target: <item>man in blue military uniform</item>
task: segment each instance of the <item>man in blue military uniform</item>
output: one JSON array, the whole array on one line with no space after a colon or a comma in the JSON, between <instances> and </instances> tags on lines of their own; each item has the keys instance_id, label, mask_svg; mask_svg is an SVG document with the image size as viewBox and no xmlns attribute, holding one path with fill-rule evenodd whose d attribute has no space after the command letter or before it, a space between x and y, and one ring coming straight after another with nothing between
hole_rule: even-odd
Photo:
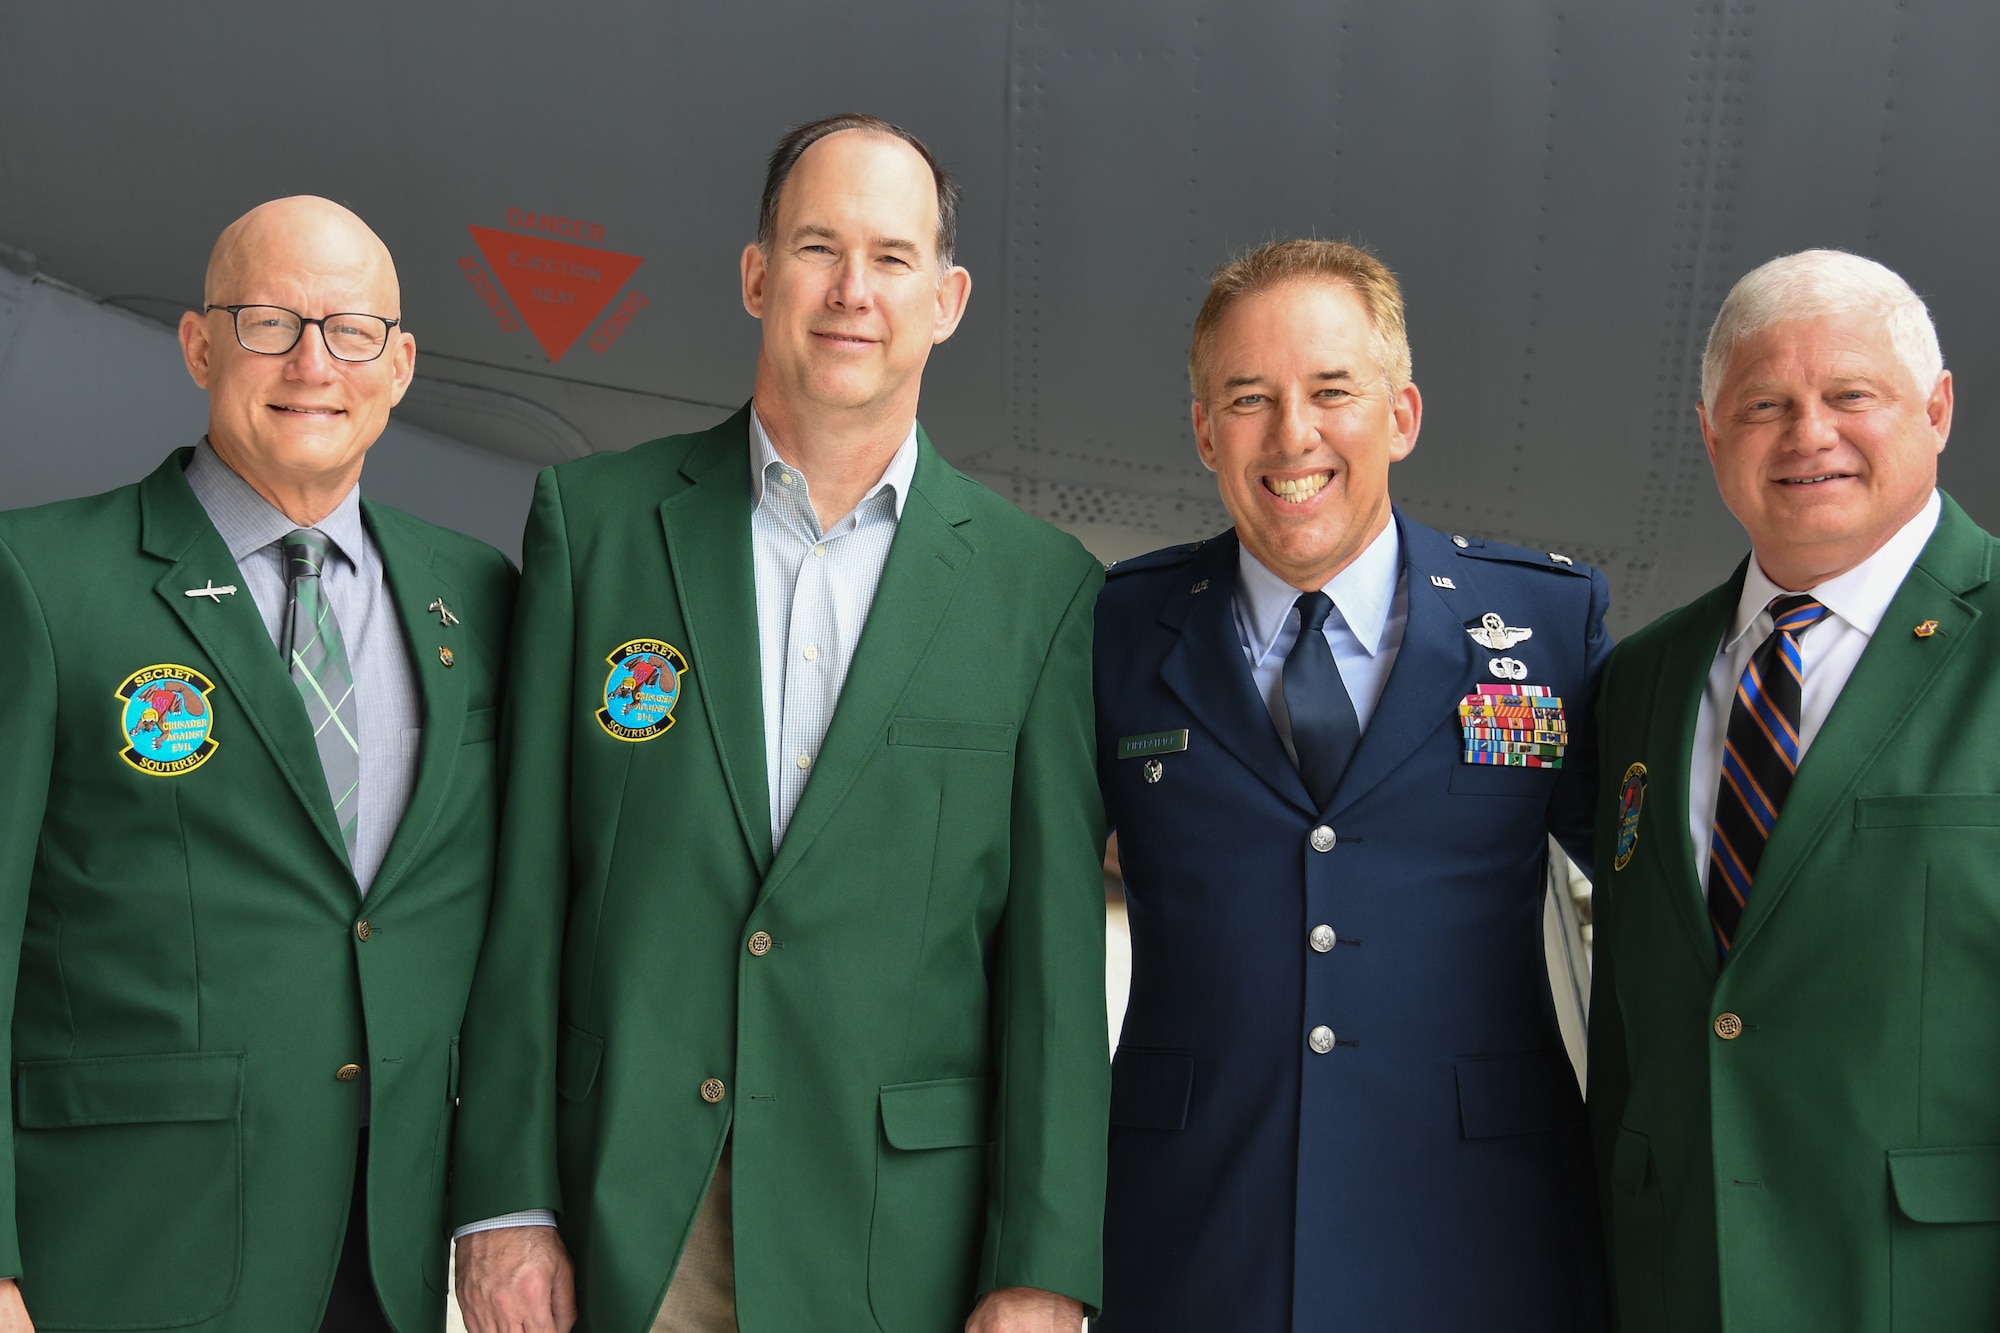
<instances>
[{"instance_id":1,"label":"man in blue military uniform","mask_svg":"<svg viewBox=\"0 0 2000 1333\"><path fill-rule=\"evenodd\" d=\"M1439 535L1391 506L1387 474L1415 445L1421 417L1396 279L1367 252L1332 241L1269 244L1218 271L1196 323L1190 361L1196 443L1236 524L1231 533L1115 566L1097 608L1096 677L1100 779L1119 842L1133 941L1133 988L1113 1071L1104 1330L1585 1330L1603 1327L1605 1299L1583 1107L1558 1029L1541 944L1548 835L1587 855L1595 777L1591 698L1608 649L1603 576L1561 555Z\"/></svg>"}]
</instances>

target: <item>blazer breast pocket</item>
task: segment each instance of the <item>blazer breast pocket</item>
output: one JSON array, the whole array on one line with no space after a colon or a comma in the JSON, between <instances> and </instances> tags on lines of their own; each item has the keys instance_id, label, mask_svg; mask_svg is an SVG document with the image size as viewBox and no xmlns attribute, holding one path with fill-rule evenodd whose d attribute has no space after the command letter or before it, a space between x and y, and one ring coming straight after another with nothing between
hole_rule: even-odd
<instances>
[{"instance_id":1,"label":"blazer breast pocket","mask_svg":"<svg viewBox=\"0 0 2000 1333\"><path fill-rule=\"evenodd\" d=\"M1857 829L1976 828L2000 828L2000 793L1929 793L1858 797L1855 802L1853 826Z\"/></svg>"},{"instance_id":2,"label":"blazer breast pocket","mask_svg":"<svg viewBox=\"0 0 2000 1333\"><path fill-rule=\"evenodd\" d=\"M909 718L896 718L890 723L887 742L892 746L981 751L1005 753L1013 750L1015 730L1014 724L966 720Z\"/></svg>"}]
</instances>

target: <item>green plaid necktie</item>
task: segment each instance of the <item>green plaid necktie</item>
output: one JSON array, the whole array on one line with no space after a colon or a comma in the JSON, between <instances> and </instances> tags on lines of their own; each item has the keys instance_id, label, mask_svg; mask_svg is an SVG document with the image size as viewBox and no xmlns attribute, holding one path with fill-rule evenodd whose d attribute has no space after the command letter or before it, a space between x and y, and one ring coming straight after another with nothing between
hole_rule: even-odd
<instances>
[{"instance_id":1,"label":"green plaid necktie","mask_svg":"<svg viewBox=\"0 0 2000 1333\"><path fill-rule=\"evenodd\" d=\"M314 730L321 765L349 856L353 859L358 829L360 770L358 747L358 722L353 673L340 630L320 578L330 548L326 537L314 529L292 531L284 540L283 553L289 589L288 612L280 647Z\"/></svg>"}]
</instances>

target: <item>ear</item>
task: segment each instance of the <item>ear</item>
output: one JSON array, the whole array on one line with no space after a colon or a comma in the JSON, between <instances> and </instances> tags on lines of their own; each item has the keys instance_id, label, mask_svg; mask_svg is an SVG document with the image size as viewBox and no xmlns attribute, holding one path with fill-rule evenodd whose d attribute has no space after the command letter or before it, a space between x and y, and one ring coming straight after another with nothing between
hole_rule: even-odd
<instances>
[{"instance_id":1,"label":"ear","mask_svg":"<svg viewBox=\"0 0 2000 1333\"><path fill-rule=\"evenodd\" d=\"M392 407L401 401L413 381L416 350L414 336L399 329L395 346L389 354L393 357L392 368Z\"/></svg>"},{"instance_id":2,"label":"ear","mask_svg":"<svg viewBox=\"0 0 2000 1333\"><path fill-rule=\"evenodd\" d=\"M1197 398L1192 403L1191 414L1198 455L1203 465L1211 472L1217 472L1216 449L1212 437L1212 424L1201 399Z\"/></svg>"},{"instance_id":3,"label":"ear","mask_svg":"<svg viewBox=\"0 0 2000 1333\"><path fill-rule=\"evenodd\" d=\"M959 266L954 266L945 272L937 289L936 311L934 319L933 344L939 344L949 339L955 331L967 306L971 285L969 270Z\"/></svg>"},{"instance_id":4,"label":"ear","mask_svg":"<svg viewBox=\"0 0 2000 1333\"><path fill-rule=\"evenodd\" d=\"M205 314L192 311L183 313L177 331L187 370L196 384L205 391L209 386L210 362L212 348Z\"/></svg>"},{"instance_id":5,"label":"ear","mask_svg":"<svg viewBox=\"0 0 2000 1333\"><path fill-rule=\"evenodd\" d=\"M1937 437L1937 451L1942 452L1948 439L1952 422L1954 399L1953 377L1950 370L1942 372L1926 403L1926 415Z\"/></svg>"},{"instance_id":6,"label":"ear","mask_svg":"<svg viewBox=\"0 0 2000 1333\"><path fill-rule=\"evenodd\" d=\"M769 257L757 243L753 242L745 246L740 261L743 306L753 318L762 319L764 303L764 286L769 266Z\"/></svg>"},{"instance_id":7,"label":"ear","mask_svg":"<svg viewBox=\"0 0 2000 1333\"><path fill-rule=\"evenodd\" d=\"M1398 390L1393 397L1392 412L1395 434L1391 442L1390 457L1392 462L1404 459L1414 450L1420 429L1422 412L1421 396L1416 384L1410 383Z\"/></svg>"}]
</instances>

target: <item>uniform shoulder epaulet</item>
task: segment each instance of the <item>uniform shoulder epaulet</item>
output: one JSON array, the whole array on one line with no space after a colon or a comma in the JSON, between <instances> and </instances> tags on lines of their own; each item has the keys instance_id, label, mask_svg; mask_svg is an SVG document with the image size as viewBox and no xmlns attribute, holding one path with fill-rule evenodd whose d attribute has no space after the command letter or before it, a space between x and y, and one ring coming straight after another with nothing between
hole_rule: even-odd
<instances>
[{"instance_id":1,"label":"uniform shoulder epaulet","mask_svg":"<svg viewBox=\"0 0 2000 1333\"><path fill-rule=\"evenodd\" d=\"M1113 562L1106 566L1107 579L1153 570L1169 569L1184 564L1208 544L1209 538L1198 541L1171 546L1126 559Z\"/></svg>"},{"instance_id":2,"label":"uniform shoulder epaulet","mask_svg":"<svg viewBox=\"0 0 2000 1333\"><path fill-rule=\"evenodd\" d=\"M1589 578L1593 568L1561 552L1531 549L1510 544L1453 534L1448 539L1459 556L1529 566Z\"/></svg>"}]
</instances>

